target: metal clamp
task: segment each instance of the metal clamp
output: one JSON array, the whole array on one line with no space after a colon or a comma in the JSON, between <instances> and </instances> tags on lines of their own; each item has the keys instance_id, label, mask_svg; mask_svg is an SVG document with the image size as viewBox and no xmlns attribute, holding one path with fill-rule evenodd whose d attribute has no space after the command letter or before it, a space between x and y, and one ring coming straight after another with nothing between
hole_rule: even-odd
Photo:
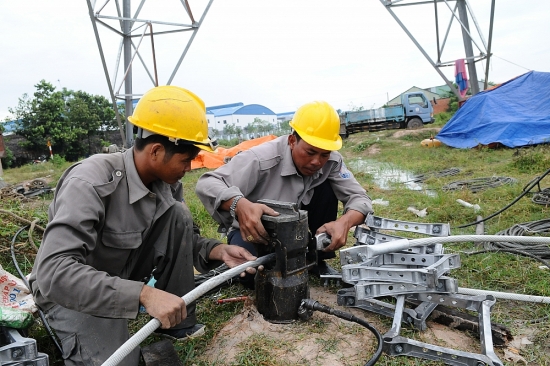
<instances>
[{"instance_id":1,"label":"metal clamp","mask_svg":"<svg viewBox=\"0 0 550 366\"><path fill-rule=\"evenodd\" d=\"M35 339L22 337L17 329L2 327L1 330L3 337L1 338L8 342L7 344L0 347L0 365L42 366L48 366L49 363L47 354L37 352L37 344Z\"/></svg>"},{"instance_id":2,"label":"metal clamp","mask_svg":"<svg viewBox=\"0 0 550 366\"><path fill-rule=\"evenodd\" d=\"M322 234L315 235L316 245L316 249L321 251L323 250L331 244L331 237L329 236L325 233L320 233Z\"/></svg>"}]
</instances>

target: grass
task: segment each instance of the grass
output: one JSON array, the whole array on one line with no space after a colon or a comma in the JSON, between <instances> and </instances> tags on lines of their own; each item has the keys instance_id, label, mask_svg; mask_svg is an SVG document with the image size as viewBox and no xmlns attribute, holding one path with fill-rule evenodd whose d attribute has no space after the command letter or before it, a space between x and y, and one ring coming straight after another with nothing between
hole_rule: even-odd
<instances>
[{"instance_id":1,"label":"grass","mask_svg":"<svg viewBox=\"0 0 550 366\"><path fill-rule=\"evenodd\" d=\"M433 135L434 131L424 130L397 138L392 135L403 130L354 134L345 140L341 151L349 167L360 161L378 167L378 171L352 169L357 179L365 188L372 199L380 198L389 202L388 206L374 205L376 216L409 221L450 223L452 235L475 233L475 226L458 227L475 221L478 215L486 217L505 207L523 192L524 187L550 168L550 147L544 145L519 149L495 149L481 148L462 150L447 147L427 148L421 146L420 141ZM465 254L477 248L473 243L446 244L447 251L461 253L462 266L450 274L459 280L459 286L543 296L550 296L550 272L539 268L540 262L526 257L505 253ZM549 305L498 300L492 310L492 321L507 325L516 336L526 329L536 329L536 336L529 339L534 343L521 351L521 355L532 365L548 365L550 334ZM199 321L207 325L206 336L175 346L184 364L209 365L200 357L224 325L243 309L243 303L216 304L214 299L254 294L238 285L234 285L204 297L197 304ZM0 203L0 264L8 271L15 274L16 270L8 254L12 238L21 226L38 219L38 226L47 225L47 206L52 197L47 195L27 202L3 199ZM508 209L483 224L486 234L493 234L519 223L550 218L550 207L532 203L528 194ZM240 348L236 365L284 365L275 351L285 347L292 348L291 344L277 343L267 337L259 337ZM429 194L405 188L405 184L390 180L388 189L380 189L376 175L394 169L416 175L438 171L453 167L461 169L459 175L429 179L424 183L424 188L436 194ZM188 173L183 181L186 202L202 231L202 236L219 238L217 226L194 194L194 186L205 169ZM3 180L14 185L27 180L50 176L53 185L70 163L58 164L44 163L5 170ZM517 183L473 193L467 190L443 191L442 187L451 182L493 176L516 178ZM27 243L28 231L23 231L16 241L16 259L24 274L30 273L34 260L35 248ZM29 332L39 343L39 351L51 354L50 365L62 365L61 361L43 328L37 322ZM411 358L382 356L379 365L415 365L438 364ZM323 334L326 325L321 321L307 325L308 334ZM421 219L406 209L410 206L420 209L427 208L428 215ZM477 212L456 203L457 198L480 206L481 210ZM131 323L134 332L150 319L143 315ZM320 340L328 350L342 345L335 340ZM36 228L32 234L35 243L40 244L42 232ZM550 187L550 174L540 182L541 188ZM381 325L391 326L391 319L380 318ZM158 337L150 336L145 343L159 341ZM309 286L320 286L319 282L312 280ZM349 246L354 243L350 235ZM338 267L338 261L334 259L333 264ZM542 318L542 322L532 322Z\"/></svg>"}]
</instances>

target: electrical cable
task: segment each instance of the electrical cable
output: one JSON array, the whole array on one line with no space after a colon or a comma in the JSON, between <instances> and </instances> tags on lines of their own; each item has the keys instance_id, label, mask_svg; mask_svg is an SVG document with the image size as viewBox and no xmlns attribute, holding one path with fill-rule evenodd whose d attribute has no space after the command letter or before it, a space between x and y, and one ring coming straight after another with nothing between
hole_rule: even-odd
<instances>
[{"instance_id":1,"label":"electrical cable","mask_svg":"<svg viewBox=\"0 0 550 366\"><path fill-rule=\"evenodd\" d=\"M22 272L17 262L15 254L15 242L20 233L29 226L22 226L16 233L12 239L11 246L11 254L14 265L20 277L29 291L31 292L30 284L28 282L25 276ZM46 318L42 310L37 306L38 310L39 316L48 334L54 343L60 354L63 354L62 348L59 343Z\"/></svg>"},{"instance_id":2,"label":"electrical cable","mask_svg":"<svg viewBox=\"0 0 550 366\"><path fill-rule=\"evenodd\" d=\"M383 340L381 335L379 331L366 321L362 319L357 317L350 313L337 310L330 307L322 304L315 300L309 299L303 299L298 312L299 314L303 314L308 313L304 310L306 309L314 311L318 311L326 313L348 321L354 322L363 326L373 333L377 340L377 348L373 356L365 364L365 366L371 366L375 364L381 356L383 349Z\"/></svg>"},{"instance_id":3,"label":"electrical cable","mask_svg":"<svg viewBox=\"0 0 550 366\"><path fill-rule=\"evenodd\" d=\"M523 188L523 193L518 196L510 203L503 208L496 212L486 217L476 221L466 224L455 227L453 228L464 228L469 226L476 225L480 223L488 220L494 217L508 209L518 201L524 196L529 193L531 189L537 185L546 175L550 173L550 169L549 169L537 178L534 179L528 186Z\"/></svg>"},{"instance_id":4,"label":"electrical cable","mask_svg":"<svg viewBox=\"0 0 550 366\"><path fill-rule=\"evenodd\" d=\"M210 279L223 273L230 269L225 263L218 267L207 272L203 274L195 274L194 279L195 283L195 287L199 286ZM235 279L239 276L237 274L235 277L227 279L226 281L220 284L208 292L203 295L207 295L216 292L222 288L230 286L235 283L239 281Z\"/></svg>"}]
</instances>

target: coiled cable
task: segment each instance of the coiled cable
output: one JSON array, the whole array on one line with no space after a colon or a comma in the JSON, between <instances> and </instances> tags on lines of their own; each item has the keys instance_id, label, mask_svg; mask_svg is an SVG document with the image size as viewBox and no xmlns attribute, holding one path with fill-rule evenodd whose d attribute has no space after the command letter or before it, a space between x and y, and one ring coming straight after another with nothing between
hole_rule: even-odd
<instances>
[{"instance_id":1,"label":"coiled cable","mask_svg":"<svg viewBox=\"0 0 550 366\"><path fill-rule=\"evenodd\" d=\"M505 177L487 177L485 178L476 178L469 180L452 182L442 187L442 191L447 191L458 190L466 188L470 190L471 192L476 193L483 190L496 187L507 184L514 184L518 182L515 178Z\"/></svg>"},{"instance_id":2,"label":"coiled cable","mask_svg":"<svg viewBox=\"0 0 550 366\"><path fill-rule=\"evenodd\" d=\"M545 188L539 192L535 193L532 198L532 202L543 205L550 205L550 188Z\"/></svg>"},{"instance_id":3,"label":"coiled cable","mask_svg":"<svg viewBox=\"0 0 550 366\"><path fill-rule=\"evenodd\" d=\"M512 241L495 241L491 242L483 242L484 250L465 253L469 255L491 252L506 252L521 255L535 259L539 261L546 266L550 268L550 262L544 259L550 259L550 247L546 244L536 244L523 242L523 243ZM545 233L550 234L550 219L540 220L517 224L509 228L496 233L496 235L511 236L517 237L522 236L536 234L541 234Z\"/></svg>"},{"instance_id":4,"label":"coiled cable","mask_svg":"<svg viewBox=\"0 0 550 366\"><path fill-rule=\"evenodd\" d=\"M458 228L464 228L469 226L476 225L480 223L488 220L494 217L508 209L518 201L524 196L530 192L534 187L538 185L543 178L550 173L550 168L540 176L531 181L525 188L524 186L523 192L518 196L510 203L503 208L496 212L486 217L476 221L466 224L455 227Z\"/></svg>"}]
</instances>

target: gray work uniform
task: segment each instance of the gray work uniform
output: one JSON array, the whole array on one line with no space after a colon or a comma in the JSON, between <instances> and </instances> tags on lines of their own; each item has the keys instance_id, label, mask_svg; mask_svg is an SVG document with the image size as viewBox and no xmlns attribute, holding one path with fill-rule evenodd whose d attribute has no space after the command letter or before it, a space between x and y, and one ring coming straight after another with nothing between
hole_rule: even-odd
<instances>
[{"instance_id":1,"label":"gray work uniform","mask_svg":"<svg viewBox=\"0 0 550 366\"><path fill-rule=\"evenodd\" d=\"M219 224L222 231L231 228L238 229L238 222L231 217L228 211L220 210L220 205L235 196L242 195L252 202L265 199L297 203L299 208L301 204L309 204L313 196L314 188L328 180L336 198L344 204L344 213L351 209L358 211L365 215L373 211L371 201L366 192L346 167L342 155L333 150L326 164L312 176L302 176L297 170L293 162L290 148L288 144L288 134L242 152L233 157L229 163L201 176L196 187L196 193L209 213Z\"/></svg>"},{"instance_id":2,"label":"gray work uniform","mask_svg":"<svg viewBox=\"0 0 550 366\"><path fill-rule=\"evenodd\" d=\"M49 208L49 220L30 278L30 282L36 303L45 311L51 325L61 339L66 365L100 365L128 338L127 321L136 317L140 307L139 298L145 279L154 271L155 287L182 297L195 287L193 266L202 273L219 266L221 262L207 260L212 249L221 243L217 240L202 238L194 225L190 211L182 201L182 186L179 182L173 185L158 181L152 182L150 190L143 184L135 167L132 148L123 153L95 155L69 168L59 180L53 201ZM189 317L175 328L183 328L195 325L194 304L188 306ZM139 350L126 358L124 365L138 365Z\"/></svg>"}]
</instances>

